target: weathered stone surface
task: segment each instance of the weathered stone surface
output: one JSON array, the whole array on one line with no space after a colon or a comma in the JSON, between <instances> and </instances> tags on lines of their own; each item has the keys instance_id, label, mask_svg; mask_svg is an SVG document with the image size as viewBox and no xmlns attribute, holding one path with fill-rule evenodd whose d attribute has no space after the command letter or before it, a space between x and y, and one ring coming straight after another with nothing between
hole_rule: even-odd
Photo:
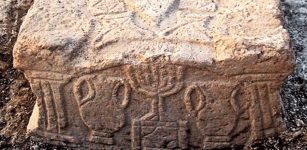
<instances>
[{"instance_id":1,"label":"weathered stone surface","mask_svg":"<svg viewBox=\"0 0 307 150\"><path fill-rule=\"evenodd\" d=\"M0 46L1 44L0 50L0 54L10 54L12 51L15 40L16 41L18 30L23 19L22 19L26 13L30 5L32 4L33 0L1 0L0 3Z\"/></svg>"},{"instance_id":2,"label":"weathered stone surface","mask_svg":"<svg viewBox=\"0 0 307 150\"><path fill-rule=\"evenodd\" d=\"M20 25L27 11L31 5L32 0L0 0L0 149L12 149L14 147L9 148L8 147L13 144L15 148L26 140L26 128L35 102L35 98L32 92L29 84L27 80L24 76L22 72L13 68L13 57L12 53L14 44L16 41Z\"/></svg>"},{"instance_id":3,"label":"weathered stone surface","mask_svg":"<svg viewBox=\"0 0 307 150\"><path fill-rule=\"evenodd\" d=\"M283 29L277 0L239 0L235 1L223 0L163 0L152 1L130 0L60 0L56 1L36 0L23 23L14 51L14 66L24 71L37 97L37 101L28 128L33 136L45 138L49 142L58 144L65 143L71 146L80 146L93 148L170 149L202 148L208 149L247 144L252 141L275 135L284 129L280 114L280 102L279 89L282 82L288 74L292 72L293 62L287 32Z\"/></svg>"}]
</instances>

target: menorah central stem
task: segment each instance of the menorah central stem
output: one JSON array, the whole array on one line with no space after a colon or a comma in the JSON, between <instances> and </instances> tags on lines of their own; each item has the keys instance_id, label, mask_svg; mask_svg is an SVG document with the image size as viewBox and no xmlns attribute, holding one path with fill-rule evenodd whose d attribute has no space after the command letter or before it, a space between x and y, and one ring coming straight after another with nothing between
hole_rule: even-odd
<instances>
[{"instance_id":1,"label":"menorah central stem","mask_svg":"<svg viewBox=\"0 0 307 150\"><path fill-rule=\"evenodd\" d=\"M154 96L153 98L152 96L151 107L151 111L140 119L144 120L148 120L163 121L167 121L167 119L165 115L164 108L164 98L159 96Z\"/></svg>"},{"instance_id":2,"label":"menorah central stem","mask_svg":"<svg viewBox=\"0 0 307 150\"><path fill-rule=\"evenodd\" d=\"M160 101L158 96L154 96L152 102L152 108L151 112L154 117L151 119L156 120L160 120L159 104L160 102L158 101Z\"/></svg>"},{"instance_id":3,"label":"menorah central stem","mask_svg":"<svg viewBox=\"0 0 307 150\"><path fill-rule=\"evenodd\" d=\"M165 117L164 108L163 110L164 106L163 101L164 103L163 98L163 97L158 96L158 108L159 112L158 113L159 117L159 121L165 121Z\"/></svg>"}]
</instances>

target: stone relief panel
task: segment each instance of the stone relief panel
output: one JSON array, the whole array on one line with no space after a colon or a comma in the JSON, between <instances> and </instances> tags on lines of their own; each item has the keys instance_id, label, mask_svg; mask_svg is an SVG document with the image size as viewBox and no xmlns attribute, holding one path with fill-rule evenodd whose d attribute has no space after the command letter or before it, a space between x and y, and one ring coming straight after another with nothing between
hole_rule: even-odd
<instances>
[{"instance_id":1,"label":"stone relief panel","mask_svg":"<svg viewBox=\"0 0 307 150\"><path fill-rule=\"evenodd\" d=\"M42 128L40 129L45 130L50 132L61 133L61 130L67 126L68 125L65 107L63 97L61 92L63 89L62 83L57 81L47 80L35 80L33 84L32 85L33 90L36 92L37 99L37 103L40 110L39 110L42 115L39 122Z\"/></svg>"},{"instance_id":2,"label":"stone relief panel","mask_svg":"<svg viewBox=\"0 0 307 150\"><path fill-rule=\"evenodd\" d=\"M137 149L135 150L142 149L187 149L188 147L188 130L187 123L186 121L170 122L154 121L134 120L132 126L132 149Z\"/></svg>"},{"instance_id":3,"label":"stone relief panel","mask_svg":"<svg viewBox=\"0 0 307 150\"><path fill-rule=\"evenodd\" d=\"M254 3L254 0L80 0L61 0L55 1L39 0L34 2L33 7L26 17L14 50L14 64L16 68L24 70L37 97L37 101L28 130L50 143L60 144L91 149L211 149L243 144L270 136L281 130L278 88L293 67L292 55L289 46L289 37L280 22L278 4L275 0L264 0Z\"/></svg>"},{"instance_id":4,"label":"stone relief panel","mask_svg":"<svg viewBox=\"0 0 307 150\"><path fill-rule=\"evenodd\" d=\"M76 142L74 135L70 135L66 132L71 128L71 124L70 120L72 116L69 115L69 109L67 104L70 100L65 99L65 86L67 82L68 75L50 72L32 71L28 77L30 81L31 86L37 98L36 101L36 105L33 112L35 115L34 120L35 128L27 128L31 130L30 136L32 134L34 134L37 136L49 137L50 139L54 139L60 141ZM39 110L36 113L35 109Z\"/></svg>"},{"instance_id":5,"label":"stone relief panel","mask_svg":"<svg viewBox=\"0 0 307 150\"><path fill-rule=\"evenodd\" d=\"M125 114L124 109L128 106L130 99L130 91L131 93L130 85L122 79L118 78L106 77L106 78L95 76L85 76L78 79L74 86L74 94L78 103L81 117L84 122L91 130L91 134L89 139L91 142L107 144L114 144L113 138L113 133L117 131L122 128L125 124Z\"/></svg>"},{"instance_id":6,"label":"stone relief panel","mask_svg":"<svg viewBox=\"0 0 307 150\"><path fill-rule=\"evenodd\" d=\"M88 8L93 15L101 25L101 27L93 43L93 47L96 49L102 49L108 45L125 39L132 40L140 39L145 40L157 38L162 40L164 39L168 41L184 41L205 42L209 42L211 38L210 34L211 30L210 23L218 9L219 0L203 0L199 1L189 0L157 0L153 1L145 0L147 1L137 0L87 0Z\"/></svg>"},{"instance_id":7,"label":"stone relief panel","mask_svg":"<svg viewBox=\"0 0 307 150\"><path fill-rule=\"evenodd\" d=\"M111 147L135 149L187 149L191 147L207 149L227 147L233 144L241 144L273 135L282 129L280 119L279 97L278 90L279 85L276 79L266 79L264 74L258 75L237 75L233 77L212 76L208 77L206 70L198 69L192 71L186 66L160 62L153 63L145 63L132 66L119 66L81 76L55 80L36 78L31 79L31 85L36 93L40 116L38 121L40 126L35 134L50 137L59 141L75 144L79 142L91 147L102 148ZM191 80L190 75L195 76L195 81ZM76 136L75 132L82 133Z\"/></svg>"},{"instance_id":8,"label":"stone relief panel","mask_svg":"<svg viewBox=\"0 0 307 150\"><path fill-rule=\"evenodd\" d=\"M175 94L180 91L183 87L184 67L180 66L161 64L145 64L140 66L134 67L129 67L127 72L128 72L129 79L133 88L138 92L140 92L152 98L151 107L151 111L144 116L139 119L141 120L149 120L168 121L167 115L164 113L164 108L171 106L164 106L165 98L171 95Z\"/></svg>"},{"instance_id":9,"label":"stone relief panel","mask_svg":"<svg viewBox=\"0 0 307 150\"><path fill-rule=\"evenodd\" d=\"M250 103L249 110L251 126L251 136L252 134L250 141L257 140L262 138L277 135L278 131L282 129L281 118L280 114L281 110L280 111L281 107L279 104L279 92L276 83L272 82L261 82L253 84L252 84L248 86L248 89L252 97Z\"/></svg>"},{"instance_id":10,"label":"stone relief panel","mask_svg":"<svg viewBox=\"0 0 307 150\"><path fill-rule=\"evenodd\" d=\"M174 94L176 94L183 88L184 80L184 66L179 66L160 63L155 64L143 64L139 66L133 66L128 67L128 76L132 86L135 91L143 94L151 98L151 105L150 112L139 118L133 120L132 127L132 149L158 149L165 148L169 149L182 148L187 148L187 127L185 121L173 121L177 118L173 118L166 113L165 109L173 106L166 106L166 98Z\"/></svg>"},{"instance_id":11,"label":"stone relief panel","mask_svg":"<svg viewBox=\"0 0 307 150\"><path fill-rule=\"evenodd\" d=\"M232 135L237 126L239 120L241 108L238 104L239 99L236 98L238 87L235 82L233 83L221 81L217 81L215 82L204 82L192 83L186 90L184 96L184 102L187 110L188 110L190 118L191 119L196 121L197 128L204 138L203 137L202 148L212 148L218 146L229 146L232 139Z\"/></svg>"}]
</instances>

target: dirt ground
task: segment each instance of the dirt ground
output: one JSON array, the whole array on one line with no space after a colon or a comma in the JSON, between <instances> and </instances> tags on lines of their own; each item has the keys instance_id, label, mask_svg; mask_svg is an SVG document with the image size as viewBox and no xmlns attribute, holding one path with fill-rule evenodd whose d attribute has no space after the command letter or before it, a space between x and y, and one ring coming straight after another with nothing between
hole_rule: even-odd
<instances>
[{"instance_id":1,"label":"dirt ground","mask_svg":"<svg viewBox=\"0 0 307 150\"><path fill-rule=\"evenodd\" d=\"M28 82L21 71L14 69L12 63L12 51L22 19L31 5L32 0L8 0L11 4L7 12L9 17L7 18L11 23L3 27L0 20L0 28L4 29L4 31L9 31L2 35L0 29L0 75L0 149L65 149L67 148L41 143L33 142L30 138L26 136L26 127L35 101L35 97L32 92ZM307 149L307 128L305 123L307 123L307 0L282 0L282 4L281 8L284 10L285 20L285 27L290 33L292 44L297 60L297 66L295 72L285 83L281 91L284 109L284 119L289 130L279 136L261 141L258 142L248 148L249 149L282 149L286 150L299 149ZM228 149L242 149L242 147L234 147Z\"/></svg>"}]
</instances>

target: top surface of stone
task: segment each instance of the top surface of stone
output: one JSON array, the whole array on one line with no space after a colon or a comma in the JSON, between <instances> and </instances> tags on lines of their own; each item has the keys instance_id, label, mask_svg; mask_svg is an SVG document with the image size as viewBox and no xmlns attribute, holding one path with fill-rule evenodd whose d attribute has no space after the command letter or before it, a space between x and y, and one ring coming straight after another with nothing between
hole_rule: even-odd
<instances>
[{"instance_id":1,"label":"top surface of stone","mask_svg":"<svg viewBox=\"0 0 307 150\"><path fill-rule=\"evenodd\" d=\"M243 70L249 72L262 71L275 72L288 72L292 67L292 56L289 46L289 39L287 33L282 26L278 0L190 0L68 0L49 1L45 0L36 0L29 12L22 26L17 43L14 49L15 66L19 69L64 72L62 71L74 72L104 68L121 64L137 64L141 62L155 61L156 58L162 58L173 63L181 63L198 66L211 67L215 70L239 72Z\"/></svg>"}]
</instances>

